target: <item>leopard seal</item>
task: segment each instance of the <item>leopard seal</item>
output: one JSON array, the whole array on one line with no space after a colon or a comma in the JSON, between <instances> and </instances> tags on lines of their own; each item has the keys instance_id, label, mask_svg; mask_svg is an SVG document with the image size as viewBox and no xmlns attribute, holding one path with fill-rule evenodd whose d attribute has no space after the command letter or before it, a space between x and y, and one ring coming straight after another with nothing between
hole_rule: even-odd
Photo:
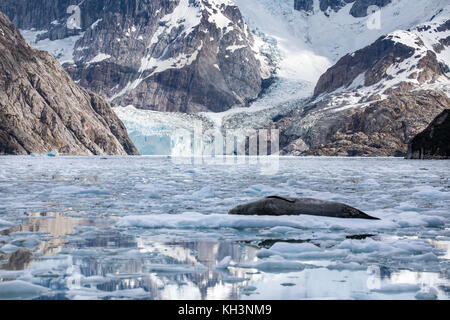
<instances>
[{"instance_id":1,"label":"leopard seal","mask_svg":"<svg viewBox=\"0 0 450 320\"><path fill-rule=\"evenodd\" d=\"M315 199L311 198L289 198L277 196L269 196L254 202L236 206L227 213L233 215L267 215L271 216L292 215L309 215L329 217L342 218L365 219L380 220L379 218L373 217L355 208L342 203Z\"/></svg>"}]
</instances>

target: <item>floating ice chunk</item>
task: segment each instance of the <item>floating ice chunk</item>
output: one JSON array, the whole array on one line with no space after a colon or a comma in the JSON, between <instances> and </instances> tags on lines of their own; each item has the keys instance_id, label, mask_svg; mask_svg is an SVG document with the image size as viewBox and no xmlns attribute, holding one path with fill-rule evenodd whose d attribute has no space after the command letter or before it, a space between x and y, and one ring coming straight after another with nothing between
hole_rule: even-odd
<instances>
[{"instance_id":1,"label":"floating ice chunk","mask_svg":"<svg viewBox=\"0 0 450 320\"><path fill-rule=\"evenodd\" d=\"M276 233L285 234L291 232L298 231L294 228L290 227L285 227L281 226L279 227L274 227L269 230L272 233Z\"/></svg>"},{"instance_id":2,"label":"floating ice chunk","mask_svg":"<svg viewBox=\"0 0 450 320\"><path fill-rule=\"evenodd\" d=\"M21 248L17 246L12 244L7 244L5 245L4 246L0 248L0 252L1 251L5 253L12 253L17 251Z\"/></svg>"},{"instance_id":3,"label":"floating ice chunk","mask_svg":"<svg viewBox=\"0 0 450 320\"><path fill-rule=\"evenodd\" d=\"M280 194L280 190L284 194L283 189L281 189L273 188L273 187L261 184L255 184L257 185L253 185L244 190L245 193L255 195L273 195Z\"/></svg>"},{"instance_id":4,"label":"floating ice chunk","mask_svg":"<svg viewBox=\"0 0 450 320\"><path fill-rule=\"evenodd\" d=\"M287 182L287 185L292 186L297 186L302 184L297 181L298 180L291 179L290 178Z\"/></svg>"},{"instance_id":5,"label":"floating ice chunk","mask_svg":"<svg viewBox=\"0 0 450 320\"><path fill-rule=\"evenodd\" d=\"M170 265L166 264L152 264L145 267L148 271L160 273L175 273L179 274L198 273L202 273L207 272L208 268L201 264L193 265L174 264Z\"/></svg>"},{"instance_id":6,"label":"floating ice chunk","mask_svg":"<svg viewBox=\"0 0 450 320\"><path fill-rule=\"evenodd\" d=\"M375 292L384 293L388 293L393 294L397 293L410 292L416 292L420 290L420 286L416 284L402 283L399 283L395 284L386 284L376 289L372 289L371 291Z\"/></svg>"},{"instance_id":7,"label":"floating ice chunk","mask_svg":"<svg viewBox=\"0 0 450 320\"><path fill-rule=\"evenodd\" d=\"M92 300L110 298L138 299L141 298L141 299L149 296L149 293L142 288L121 290L113 291L112 292L99 290L95 288L81 288L77 289L72 289L67 292L67 298L75 300Z\"/></svg>"},{"instance_id":8,"label":"floating ice chunk","mask_svg":"<svg viewBox=\"0 0 450 320\"><path fill-rule=\"evenodd\" d=\"M415 295L415 298L418 300L435 300L438 298L438 294L437 290L431 287L430 288L423 290L422 290Z\"/></svg>"},{"instance_id":9,"label":"floating ice chunk","mask_svg":"<svg viewBox=\"0 0 450 320\"><path fill-rule=\"evenodd\" d=\"M296 243L278 242L273 245L270 249L262 249L257 253L257 257L262 258L279 255L285 258L292 259L311 259L318 258L316 259L326 258L330 258L330 256L336 256L332 254L328 254L324 255L323 249L313 244L309 243ZM348 253L348 251L345 252Z\"/></svg>"},{"instance_id":10,"label":"floating ice chunk","mask_svg":"<svg viewBox=\"0 0 450 320\"><path fill-rule=\"evenodd\" d=\"M120 273L116 274L107 274L107 277L111 278L120 279L132 279L141 278L147 276L147 274L139 273Z\"/></svg>"},{"instance_id":11,"label":"floating ice chunk","mask_svg":"<svg viewBox=\"0 0 450 320\"><path fill-rule=\"evenodd\" d=\"M14 224L8 221L1 219L0 220L0 228L3 227L10 227L14 225Z\"/></svg>"},{"instance_id":12,"label":"floating ice chunk","mask_svg":"<svg viewBox=\"0 0 450 320\"><path fill-rule=\"evenodd\" d=\"M11 242L12 245L29 249L33 249L39 245L41 244L41 243L40 239L36 236L33 236L29 237L16 239Z\"/></svg>"},{"instance_id":13,"label":"floating ice chunk","mask_svg":"<svg viewBox=\"0 0 450 320\"><path fill-rule=\"evenodd\" d=\"M224 258L214 267L217 269L227 269L229 266L231 262L232 258L231 256L228 256Z\"/></svg>"},{"instance_id":14,"label":"floating ice chunk","mask_svg":"<svg viewBox=\"0 0 450 320\"><path fill-rule=\"evenodd\" d=\"M86 195L90 194L97 195L108 195L109 193L108 191L100 189L94 188L88 188L76 186L58 186L60 187L56 187L51 190L51 194L57 194L55 195L64 194L82 194Z\"/></svg>"},{"instance_id":15,"label":"floating ice chunk","mask_svg":"<svg viewBox=\"0 0 450 320\"><path fill-rule=\"evenodd\" d=\"M20 271L10 270L0 270L0 278L7 279L16 279L24 275L25 271L21 270Z\"/></svg>"},{"instance_id":16,"label":"floating ice chunk","mask_svg":"<svg viewBox=\"0 0 450 320\"><path fill-rule=\"evenodd\" d=\"M282 253L293 253L310 252L321 251L323 250L319 247L313 244L309 243L294 243L280 242L276 242L270 249L277 252Z\"/></svg>"},{"instance_id":17,"label":"floating ice chunk","mask_svg":"<svg viewBox=\"0 0 450 320\"><path fill-rule=\"evenodd\" d=\"M81 284L93 284L97 285L98 284L102 284L110 282L111 280L110 278L101 276L92 276L88 277L82 277L81 280Z\"/></svg>"},{"instance_id":18,"label":"floating ice chunk","mask_svg":"<svg viewBox=\"0 0 450 320\"><path fill-rule=\"evenodd\" d=\"M345 250L337 249L325 251L316 251L297 253L282 253L274 251L270 249L261 249L257 254L257 258L263 258L272 256L276 255L280 255L287 259L306 260L322 260L331 259L344 258L349 255L349 251Z\"/></svg>"},{"instance_id":19,"label":"floating ice chunk","mask_svg":"<svg viewBox=\"0 0 450 320\"><path fill-rule=\"evenodd\" d=\"M242 288L243 293L244 292L252 292L257 290L258 289L254 286L249 285Z\"/></svg>"},{"instance_id":20,"label":"floating ice chunk","mask_svg":"<svg viewBox=\"0 0 450 320\"><path fill-rule=\"evenodd\" d=\"M215 198L216 196L215 191L213 188L206 186L208 187L204 187L197 191L193 193L191 197L194 199L198 199Z\"/></svg>"},{"instance_id":21,"label":"floating ice chunk","mask_svg":"<svg viewBox=\"0 0 450 320\"><path fill-rule=\"evenodd\" d=\"M199 228L204 229L233 228L239 229L246 228L262 228L278 226L288 226L302 228L308 225L307 221L303 222L299 220L292 219L292 217L268 217L246 216L235 216L223 214L216 214L206 215L198 213L184 213L179 215L171 215L167 214L161 215L139 216L128 216L121 218L117 224L120 227L132 227L155 228ZM310 226L314 224L312 222Z\"/></svg>"},{"instance_id":22,"label":"floating ice chunk","mask_svg":"<svg viewBox=\"0 0 450 320\"><path fill-rule=\"evenodd\" d=\"M358 263L354 262L351 262L347 263L338 263L327 266L328 269L331 270L350 270L354 271L361 270L367 270L367 267Z\"/></svg>"},{"instance_id":23,"label":"floating ice chunk","mask_svg":"<svg viewBox=\"0 0 450 320\"><path fill-rule=\"evenodd\" d=\"M289 261L280 256L274 256L267 259L260 260L252 263L240 264L235 265L241 268L253 268L261 271L268 272L284 272L304 270L305 266L304 264L296 261Z\"/></svg>"},{"instance_id":24,"label":"floating ice chunk","mask_svg":"<svg viewBox=\"0 0 450 320\"><path fill-rule=\"evenodd\" d=\"M236 277L227 275L222 275L222 281L228 283L238 283L250 280L249 278Z\"/></svg>"},{"instance_id":25,"label":"floating ice chunk","mask_svg":"<svg viewBox=\"0 0 450 320\"><path fill-rule=\"evenodd\" d=\"M0 299L28 299L40 296L45 293L49 292L49 289L20 280L14 280L12 281L8 281L0 283Z\"/></svg>"},{"instance_id":26,"label":"floating ice chunk","mask_svg":"<svg viewBox=\"0 0 450 320\"><path fill-rule=\"evenodd\" d=\"M91 257L96 257L98 256L100 252L99 251L95 249L91 249L87 248L88 249L65 249L61 250L60 254L68 254L76 256Z\"/></svg>"},{"instance_id":27,"label":"floating ice chunk","mask_svg":"<svg viewBox=\"0 0 450 320\"><path fill-rule=\"evenodd\" d=\"M427 227L436 228L440 228L445 226L445 219L440 217L434 216L424 216L422 219L426 224Z\"/></svg>"},{"instance_id":28,"label":"floating ice chunk","mask_svg":"<svg viewBox=\"0 0 450 320\"><path fill-rule=\"evenodd\" d=\"M437 261L439 260L437 256L433 253L424 253L426 254L412 256L406 257L404 258L410 261L415 261L428 262Z\"/></svg>"},{"instance_id":29,"label":"floating ice chunk","mask_svg":"<svg viewBox=\"0 0 450 320\"><path fill-rule=\"evenodd\" d=\"M259 258L266 258L272 256L277 255L280 253L267 249L264 248L259 251L258 252L256 256Z\"/></svg>"},{"instance_id":30,"label":"floating ice chunk","mask_svg":"<svg viewBox=\"0 0 450 320\"><path fill-rule=\"evenodd\" d=\"M137 188L144 191L146 196L150 198L159 199L161 198L161 194L164 190L168 189L164 187L156 184L139 184L135 186Z\"/></svg>"},{"instance_id":31,"label":"floating ice chunk","mask_svg":"<svg viewBox=\"0 0 450 320\"><path fill-rule=\"evenodd\" d=\"M416 197L419 197L429 199L449 199L450 197L450 192L445 192L440 190L442 189L438 187L428 186L422 186L420 187L415 187L414 189L419 191L413 193L412 195Z\"/></svg>"},{"instance_id":32,"label":"floating ice chunk","mask_svg":"<svg viewBox=\"0 0 450 320\"><path fill-rule=\"evenodd\" d=\"M14 226L14 224L8 221L0 219L0 231L3 230L8 229ZM1 241L1 237L0 239Z\"/></svg>"},{"instance_id":33,"label":"floating ice chunk","mask_svg":"<svg viewBox=\"0 0 450 320\"><path fill-rule=\"evenodd\" d=\"M370 238L363 240L350 240L352 239L345 240L340 244L336 248L343 249L347 249L355 253L368 253L378 251L380 250L380 243Z\"/></svg>"}]
</instances>

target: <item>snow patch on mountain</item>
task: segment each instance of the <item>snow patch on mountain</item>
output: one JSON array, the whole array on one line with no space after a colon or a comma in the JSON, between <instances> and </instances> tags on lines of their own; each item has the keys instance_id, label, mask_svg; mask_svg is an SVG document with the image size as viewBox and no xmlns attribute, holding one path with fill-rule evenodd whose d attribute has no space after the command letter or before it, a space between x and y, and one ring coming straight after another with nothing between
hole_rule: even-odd
<instances>
[{"instance_id":1,"label":"snow patch on mountain","mask_svg":"<svg viewBox=\"0 0 450 320\"><path fill-rule=\"evenodd\" d=\"M161 19L160 26L151 39L149 47L158 43L160 36L164 34L170 34L174 28L184 27L184 31L182 35L185 37L193 31L195 27L199 25L201 21L201 12L202 6L195 6L191 4L189 0L181 0L178 6L174 10L173 12L168 14Z\"/></svg>"},{"instance_id":2,"label":"snow patch on mountain","mask_svg":"<svg viewBox=\"0 0 450 320\"><path fill-rule=\"evenodd\" d=\"M107 54L103 53L99 53L99 54L89 61L88 64L91 64L100 62L108 59L112 57L111 56Z\"/></svg>"},{"instance_id":3,"label":"snow patch on mountain","mask_svg":"<svg viewBox=\"0 0 450 320\"><path fill-rule=\"evenodd\" d=\"M396 30L387 34L384 38L409 47L414 50L412 56L402 61L400 57L397 57L393 64L385 71L386 77L379 82L369 86L365 86L365 70L356 78L350 86L341 87L332 93L336 97L332 98L339 104L345 103L349 105L359 106L361 101L361 97L368 97L378 95L378 100L386 99L389 95L385 90L395 88L402 84L410 84L417 90L429 89L443 91L448 95L450 92L450 46L439 46L442 40L450 37L450 30L440 29L450 18L450 4L441 10L438 15L435 15L432 20L418 25L406 30ZM436 78L433 77L425 81L418 77L422 71L421 62L430 54L435 54L438 62L447 68L446 73ZM322 99L324 95L320 95L315 101Z\"/></svg>"},{"instance_id":4,"label":"snow patch on mountain","mask_svg":"<svg viewBox=\"0 0 450 320\"><path fill-rule=\"evenodd\" d=\"M44 39L39 39L39 36L44 34L48 32L47 30L19 30L23 36L32 47L36 49L41 50L47 51L54 57L62 64L69 63L71 64L74 63L74 52L76 43L79 39L83 37L84 33L78 35L56 40Z\"/></svg>"},{"instance_id":5,"label":"snow patch on mountain","mask_svg":"<svg viewBox=\"0 0 450 320\"><path fill-rule=\"evenodd\" d=\"M414 0L395 0L380 10L379 15L379 26L373 25L372 20L378 16L369 15L368 17L356 18L349 13L353 3L348 4L336 12L332 9L325 13L319 9L319 1L314 1L314 9L312 14L294 10L294 0L234 0L240 9L247 23L252 29L262 33L267 37L274 39L277 48L280 52L280 59L277 76L285 83L297 82L301 87L294 93L290 92L289 87L283 98L276 93L277 99L273 99L271 103L282 102L291 99L300 98L312 93L314 86L321 75L340 58L349 53L362 48L372 43L381 36L397 30L408 29L418 24L431 19L437 12L449 3L445 0L428 1Z\"/></svg>"}]
</instances>

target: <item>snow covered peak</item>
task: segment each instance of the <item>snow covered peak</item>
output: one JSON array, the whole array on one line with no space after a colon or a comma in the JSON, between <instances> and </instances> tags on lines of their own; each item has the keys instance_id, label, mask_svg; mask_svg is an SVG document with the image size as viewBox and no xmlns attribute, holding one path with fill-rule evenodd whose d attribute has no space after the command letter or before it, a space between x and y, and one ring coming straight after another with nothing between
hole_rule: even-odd
<instances>
[{"instance_id":1,"label":"snow covered peak","mask_svg":"<svg viewBox=\"0 0 450 320\"><path fill-rule=\"evenodd\" d=\"M126 1L121 7L114 2L99 0L86 0L80 4L81 28L75 32L66 28L67 13L63 10L44 29L22 30L35 48L51 51L65 66L74 80L108 99L112 104L125 106L131 104L139 108L163 111L197 112L202 111L223 111L235 106L246 107L249 102L257 98L262 89L262 80L272 77L273 69L264 52L265 43L250 32L238 8L230 0L159 0L143 2L136 0ZM27 12L10 11L17 21L25 24ZM48 2L39 4L39 9L54 9ZM37 27L40 18L33 16Z\"/></svg>"},{"instance_id":2,"label":"snow covered peak","mask_svg":"<svg viewBox=\"0 0 450 320\"><path fill-rule=\"evenodd\" d=\"M316 96L326 93L348 92L358 90L359 96L363 92L365 97L386 97L391 91L402 87L409 90L415 87L431 86L446 90L450 84L449 76L450 64L449 46L450 32L448 21L450 21L449 6L440 10L438 15L433 16L431 20L407 30L395 30L380 38L371 45L347 55L342 58L322 76L317 85L315 91Z\"/></svg>"}]
</instances>

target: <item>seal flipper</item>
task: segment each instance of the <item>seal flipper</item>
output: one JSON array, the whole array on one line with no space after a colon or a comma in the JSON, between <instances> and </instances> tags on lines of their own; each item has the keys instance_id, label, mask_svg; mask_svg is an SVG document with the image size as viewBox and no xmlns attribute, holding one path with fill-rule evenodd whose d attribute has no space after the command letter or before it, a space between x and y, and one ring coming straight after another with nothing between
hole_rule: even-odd
<instances>
[{"instance_id":1,"label":"seal flipper","mask_svg":"<svg viewBox=\"0 0 450 320\"><path fill-rule=\"evenodd\" d=\"M295 203L296 202L295 199L292 199L279 196L268 196L265 198L270 199L277 199L285 201L292 203Z\"/></svg>"}]
</instances>

